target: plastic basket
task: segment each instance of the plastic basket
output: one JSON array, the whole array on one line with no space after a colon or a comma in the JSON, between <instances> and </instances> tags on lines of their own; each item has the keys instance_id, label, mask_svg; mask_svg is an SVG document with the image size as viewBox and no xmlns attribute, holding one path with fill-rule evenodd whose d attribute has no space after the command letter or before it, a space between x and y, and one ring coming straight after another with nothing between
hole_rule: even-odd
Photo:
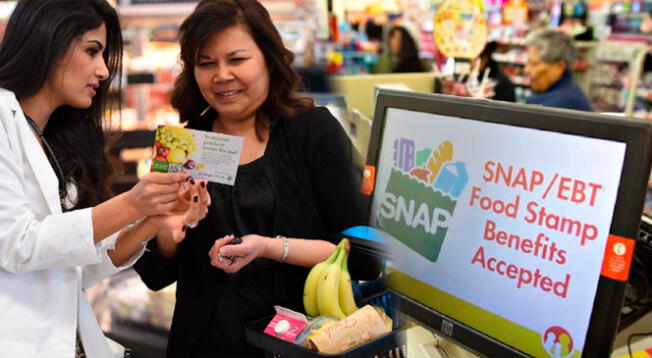
<instances>
[{"instance_id":1,"label":"plastic basket","mask_svg":"<svg viewBox=\"0 0 652 358\"><path fill-rule=\"evenodd\" d=\"M317 352L264 333L263 331L273 316L266 317L251 323L246 327L246 336L249 343L269 353L268 357L281 358L291 358L298 357L302 358L323 357L362 357L395 358L406 357L405 332L402 328L401 315L397 313L393 294L389 291L384 291L373 295L361 301L360 306L368 304L377 305L383 308L388 316L393 319L393 331L374 340L337 354L326 354Z\"/></svg>"}]
</instances>

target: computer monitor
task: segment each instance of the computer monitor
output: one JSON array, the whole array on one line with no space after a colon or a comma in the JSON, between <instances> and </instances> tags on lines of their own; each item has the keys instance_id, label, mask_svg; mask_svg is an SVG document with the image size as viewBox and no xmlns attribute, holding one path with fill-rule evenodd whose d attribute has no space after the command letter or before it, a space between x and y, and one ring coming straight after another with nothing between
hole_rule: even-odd
<instances>
[{"instance_id":1,"label":"computer monitor","mask_svg":"<svg viewBox=\"0 0 652 358\"><path fill-rule=\"evenodd\" d=\"M608 357L611 350L638 231L652 155L652 125L639 121L612 118L590 113L446 96L381 90L378 95L367 162L375 171L374 186L369 197L369 225L382 232L391 258L387 283L396 292L404 312L476 352L488 357Z\"/></svg>"}]
</instances>

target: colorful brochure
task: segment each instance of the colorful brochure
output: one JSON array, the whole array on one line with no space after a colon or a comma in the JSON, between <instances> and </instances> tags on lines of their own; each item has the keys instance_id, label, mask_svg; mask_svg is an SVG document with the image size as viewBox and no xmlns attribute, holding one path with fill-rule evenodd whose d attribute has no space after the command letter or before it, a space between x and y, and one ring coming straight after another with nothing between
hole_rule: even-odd
<instances>
[{"instance_id":1,"label":"colorful brochure","mask_svg":"<svg viewBox=\"0 0 652 358\"><path fill-rule=\"evenodd\" d=\"M155 146L156 154L152 162L152 172L185 172L197 179L206 180L223 184L233 185L235 181L244 138L236 136L177 127L166 126L157 128L155 140Z\"/></svg>"}]
</instances>

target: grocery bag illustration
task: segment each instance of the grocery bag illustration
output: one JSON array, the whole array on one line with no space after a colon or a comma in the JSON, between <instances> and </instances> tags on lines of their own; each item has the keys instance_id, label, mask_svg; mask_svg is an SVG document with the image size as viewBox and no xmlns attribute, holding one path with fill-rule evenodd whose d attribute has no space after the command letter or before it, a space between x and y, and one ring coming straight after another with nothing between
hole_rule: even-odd
<instances>
[{"instance_id":1,"label":"grocery bag illustration","mask_svg":"<svg viewBox=\"0 0 652 358\"><path fill-rule=\"evenodd\" d=\"M446 140L433 150L427 148L417 151L414 139L400 138L394 141L393 167L382 199L377 221L379 227L430 261L437 262L457 201L468 181L468 176L464 162L453 161L453 144Z\"/></svg>"}]
</instances>

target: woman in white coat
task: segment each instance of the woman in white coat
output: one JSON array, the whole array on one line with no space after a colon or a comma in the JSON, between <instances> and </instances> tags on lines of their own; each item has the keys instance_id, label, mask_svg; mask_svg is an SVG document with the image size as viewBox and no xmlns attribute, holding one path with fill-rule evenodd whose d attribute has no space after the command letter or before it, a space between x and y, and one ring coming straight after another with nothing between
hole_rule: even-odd
<instances>
[{"instance_id":1,"label":"woman in white coat","mask_svg":"<svg viewBox=\"0 0 652 358\"><path fill-rule=\"evenodd\" d=\"M111 166L105 154L106 143L101 123L112 78L120 76L122 41L117 13L105 0L20 0L8 22L0 54L0 357L31 358L114 357L93 315L83 290L134 262L142 253L145 242L157 234L179 241L185 234L185 222L194 222L205 216L209 201L204 182L196 183L185 174L149 173L128 192L112 197L107 182L111 173Z\"/></svg>"}]
</instances>

